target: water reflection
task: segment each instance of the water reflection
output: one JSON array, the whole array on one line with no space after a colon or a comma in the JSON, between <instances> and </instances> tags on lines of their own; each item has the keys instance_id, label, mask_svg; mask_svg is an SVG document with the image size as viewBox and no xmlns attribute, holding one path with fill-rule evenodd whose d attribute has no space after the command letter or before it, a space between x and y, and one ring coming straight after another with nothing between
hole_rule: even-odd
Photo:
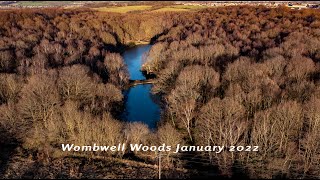
<instances>
[{"instance_id":1,"label":"water reflection","mask_svg":"<svg viewBox=\"0 0 320 180\"><path fill-rule=\"evenodd\" d=\"M121 115L121 119L130 122L138 121L147 124L149 128L154 129L156 125L160 118L160 113L161 113L159 104L155 103L160 99L156 96L151 94L152 84L145 84L141 85L134 86L127 90L123 92L124 96L125 106L124 112ZM140 45L126 51L123 55L124 60L128 67L129 72L130 76L130 79L135 80L142 80L146 79L140 70L142 63L143 65L142 58L143 54L149 50L151 46L149 45Z\"/></svg>"}]
</instances>

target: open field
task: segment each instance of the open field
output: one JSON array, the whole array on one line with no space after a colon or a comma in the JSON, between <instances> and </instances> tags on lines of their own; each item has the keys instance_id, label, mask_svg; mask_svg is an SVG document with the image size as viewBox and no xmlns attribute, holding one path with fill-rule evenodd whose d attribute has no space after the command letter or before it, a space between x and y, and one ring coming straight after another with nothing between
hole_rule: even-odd
<instances>
[{"instance_id":1,"label":"open field","mask_svg":"<svg viewBox=\"0 0 320 180\"><path fill-rule=\"evenodd\" d=\"M178 9L186 9L191 10L192 9L193 10L198 9L207 8L207 6L203 6L193 5L173 5L175 6L170 6L171 8Z\"/></svg>"},{"instance_id":2,"label":"open field","mask_svg":"<svg viewBox=\"0 0 320 180\"><path fill-rule=\"evenodd\" d=\"M153 10L153 7L149 5L140 5L138 6L130 6L112 7L106 7L94 8L92 9L104 12L109 12L126 13L132 11L140 11L149 10L152 12L159 12L174 11L178 12L179 11L186 11L197 10L205 8L207 8L206 6L202 6L186 5L178 5L166 6L158 8Z\"/></svg>"},{"instance_id":3,"label":"open field","mask_svg":"<svg viewBox=\"0 0 320 180\"><path fill-rule=\"evenodd\" d=\"M174 11L194 11L206 8L208 8L207 6L203 6L191 5L175 5L171 6L168 6L164 7L154 10L156 12Z\"/></svg>"},{"instance_id":4,"label":"open field","mask_svg":"<svg viewBox=\"0 0 320 180\"><path fill-rule=\"evenodd\" d=\"M126 13L130 11L138 11L147 10L151 8L153 6L145 5L141 5L137 6L130 6L114 7L107 7L93 8L93 9L104 12L113 12L122 13Z\"/></svg>"},{"instance_id":5,"label":"open field","mask_svg":"<svg viewBox=\"0 0 320 180\"><path fill-rule=\"evenodd\" d=\"M169 7L165 7L158 9L154 10L154 12L164 12L171 11L175 12L182 11L188 11L188 9L177 8Z\"/></svg>"}]
</instances>

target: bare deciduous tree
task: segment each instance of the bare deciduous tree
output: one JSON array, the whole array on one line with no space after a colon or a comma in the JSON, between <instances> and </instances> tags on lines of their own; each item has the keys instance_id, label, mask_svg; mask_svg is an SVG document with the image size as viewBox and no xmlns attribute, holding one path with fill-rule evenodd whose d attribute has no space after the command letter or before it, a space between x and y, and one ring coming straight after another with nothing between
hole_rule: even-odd
<instances>
[{"instance_id":1,"label":"bare deciduous tree","mask_svg":"<svg viewBox=\"0 0 320 180\"><path fill-rule=\"evenodd\" d=\"M244 115L245 109L239 102L227 97L222 100L218 98L214 98L201 108L201 113L197 122L196 123L197 132L196 141L202 145L215 145L224 146L227 148L231 146L243 145L243 138L241 138L244 134L247 128L247 124L244 119L245 113ZM210 159L214 158L218 161L219 166L222 170L227 172L231 167L231 165L235 159L235 155L234 152L222 152L221 154L209 153Z\"/></svg>"},{"instance_id":2,"label":"bare deciduous tree","mask_svg":"<svg viewBox=\"0 0 320 180\"><path fill-rule=\"evenodd\" d=\"M169 111L173 113L173 118L177 118L178 122L181 122L188 133L189 137L191 141L193 140L191 132L191 129L192 121L195 116L196 107L197 101L200 97L200 94L195 91L196 90L191 89L187 86L182 85L175 88L170 94L167 99Z\"/></svg>"},{"instance_id":3,"label":"bare deciduous tree","mask_svg":"<svg viewBox=\"0 0 320 180\"><path fill-rule=\"evenodd\" d=\"M17 75L11 74L0 74L0 103L17 103L18 97L19 97L19 93L22 87L21 81L23 81Z\"/></svg>"},{"instance_id":4,"label":"bare deciduous tree","mask_svg":"<svg viewBox=\"0 0 320 180\"><path fill-rule=\"evenodd\" d=\"M91 79L88 75L90 69L86 67L81 65L73 65L75 66L67 67L63 68L59 73L58 85L59 91L61 95L64 99L69 99L76 100L85 101L93 95L92 93L94 90L94 84Z\"/></svg>"},{"instance_id":5,"label":"bare deciduous tree","mask_svg":"<svg viewBox=\"0 0 320 180\"><path fill-rule=\"evenodd\" d=\"M320 99L315 97L312 97L311 99L305 107L305 116L306 116L308 120L307 124L308 128L306 134L304 138L300 140L302 146L300 150L300 154L303 162L303 172L305 176L309 171L319 172L320 163L320 141L319 143L320 135Z\"/></svg>"},{"instance_id":6,"label":"bare deciduous tree","mask_svg":"<svg viewBox=\"0 0 320 180\"><path fill-rule=\"evenodd\" d=\"M150 131L147 125L144 124L139 122L133 122L127 124L124 130L125 140L128 145L130 143L135 144L139 144L141 143L147 145L146 142L147 144L148 133L149 135Z\"/></svg>"},{"instance_id":7,"label":"bare deciduous tree","mask_svg":"<svg viewBox=\"0 0 320 180\"><path fill-rule=\"evenodd\" d=\"M129 77L128 71L123 59L120 54L112 53L107 53L104 60L104 64L107 70L109 78L109 82L119 86L122 87L128 83Z\"/></svg>"}]
</instances>

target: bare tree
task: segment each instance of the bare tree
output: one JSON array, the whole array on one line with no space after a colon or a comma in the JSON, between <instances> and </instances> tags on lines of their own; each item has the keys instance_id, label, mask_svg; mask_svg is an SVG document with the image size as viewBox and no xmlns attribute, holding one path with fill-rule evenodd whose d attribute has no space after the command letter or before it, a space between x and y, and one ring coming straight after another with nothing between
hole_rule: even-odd
<instances>
[{"instance_id":1,"label":"bare tree","mask_svg":"<svg viewBox=\"0 0 320 180\"><path fill-rule=\"evenodd\" d=\"M112 118L112 116L108 113L104 113L102 116L94 117L89 113L79 111L78 105L74 102L70 101L66 101L66 103L61 108L61 120L62 126L60 129L61 133L58 137L59 143L68 143L85 146L91 145L92 147L95 143L98 146L106 145L113 146L123 142L122 137L122 124ZM112 154L121 155L123 154L120 152L113 152L111 151L107 153L110 155ZM95 155L101 155L101 152L96 152Z\"/></svg>"},{"instance_id":2,"label":"bare tree","mask_svg":"<svg viewBox=\"0 0 320 180\"><path fill-rule=\"evenodd\" d=\"M187 86L182 85L175 88L170 94L167 99L169 111L177 118L178 122L181 122L188 133L190 140L193 141L192 135L191 132L191 125L192 121L195 116L196 106L197 101L200 97L200 94L195 91L195 90L191 89Z\"/></svg>"},{"instance_id":3,"label":"bare tree","mask_svg":"<svg viewBox=\"0 0 320 180\"><path fill-rule=\"evenodd\" d=\"M320 141L319 143L320 135L320 99L315 97L312 97L311 99L305 107L306 108L305 113L306 116L308 120L308 128L306 134L304 138L300 140L302 146L300 150L300 155L303 162L303 172L305 176L309 171L319 172L320 163Z\"/></svg>"},{"instance_id":4,"label":"bare tree","mask_svg":"<svg viewBox=\"0 0 320 180\"><path fill-rule=\"evenodd\" d=\"M183 143L183 140L180 133L171 125L168 123L158 128L157 135L159 140L158 144L162 145L163 143L167 145L167 146L176 147L177 144L179 144ZM174 150L173 148L172 150ZM169 152L168 154L170 154Z\"/></svg>"},{"instance_id":5,"label":"bare tree","mask_svg":"<svg viewBox=\"0 0 320 180\"><path fill-rule=\"evenodd\" d=\"M81 65L75 65L70 67L66 67L61 70L60 71L59 75L58 84L59 91L61 95L64 99L69 99L76 100L85 101L92 96L93 96L92 92L94 91L94 84L92 80L88 75L90 69L86 67Z\"/></svg>"},{"instance_id":6,"label":"bare tree","mask_svg":"<svg viewBox=\"0 0 320 180\"><path fill-rule=\"evenodd\" d=\"M105 67L107 70L109 78L109 82L119 86L122 87L128 83L129 77L128 71L123 59L120 54L112 53L107 53L105 57L104 62Z\"/></svg>"},{"instance_id":7,"label":"bare tree","mask_svg":"<svg viewBox=\"0 0 320 180\"><path fill-rule=\"evenodd\" d=\"M295 57L288 62L288 65L286 69L287 77L298 81L306 78L311 73L315 71L315 65L312 59L299 56L297 57Z\"/></svg>"},{"instance_id":8,"label":"bare tree","mask_svg":"<svg viewBox=\"0 0 320 180\"><path fill-rule=\"evenodd\" d=\"M153 85L152 92L157 93L165 93L169 92L170 88L172 88L172 84L174 84L182 68L182 64L176 61L171 61L167 64L167 68L166 68L158 73L156 80L156 83Z\"/></svg>"},{"instance_id":9,"label":"bare tree","mask_svg":"<svg viewBox=\"0 0 320 180\"><path fill-rule=\"evenodd\" d=\"M254 122L254 126L252 134L252 139L253 143L259 145L262 154L260 158L267 158L271 156L283 155L286 154L289 149L289 143L297 141L301 132L302 124L303 124L302 117L302 111L301 107L297 102L293 101L289 101L278 105L273 107L269 110L256 114Z\"/></svg>"},{"instance_id":10,"label":"bare tree","mask_svg":"<svg viewBox=\"0 0 320 180\"><path fill-rule=\"evenodd\" d=\"M105 84L99 83L100 84L95 84L93 90L91 91L91 95L88 99L88 101L84 103L85 109L88 108L89 111L94 114L101 114L106 111L110 111L115 107L117 103L121 103L123 96L120 89L118 88L114 85L109 83Z\"/></svg>"},{"instance_id":11,"label":"bare tree","mask_svg":"<svg viewBox=\"0 0 320 180\"><path fill-rule=\"evenodd\" d=\"M31 149L37 148L41 145L49 143L50 139L54 138L57 128L52 128L57 117L57 108L59 104L59 95L56 87L54 81L55 74L40 74L38 75L34 75L28 78L28 83L22 88L21 93L21 98L17 105L17 111L21 117L20 120L23 121L24 126L21 133L24 133L24 145Z\"/></svg>"},{"instance_id":12,"label":"bare tree","mask_svg":"<svg viewBox=\"0 0 320 180\"><path fill-rule=\"evenodd\" d=\"M147 145L148 136L150 133L150 131L147 125L144 124L139 122L131 122L133 123L129 123L126 125L124 130L125 140L127 144L131 143L132 144L138 144L143 143L141 144Z\"/></svg>"},{"instance_id":13,"label":"bare tree","mask_svg":"<svg viewBox=\"0 0 320 180\"><path fill-rule=\"evenodd\" d=\"M19 97L19 93L22 87L21 80L22 79L13 74L0 74L0 103L15 103L17 102Z\"/></svg>"},{"instance_id":14,"label":"bare tree","mask_svg":"<svg viewBox=\"0 0 320 180\"><path fill-rule=\"evenodd\" d=\"M200 144L205 146L210 145L215 145L224 146L227 148L231 146L243 145L244 144L242 136L243 136L247 129L247 124L245 120L245 109L239 102L227 97L222 100L218 98L214 98L201 108L201 113L196 124L196 142ZM224 172L228 172L230 170L231 166L235 159L235 155L234 152L227 152L227 151L220 154L213 153L209 153L209 159L215 158L218 162L219 166Z\"/></svg>"},{"instance_id":15,"label":"bare tree","mask_svg":"<svg viewBox=\"0 0 320 180\"><path fill-rule=\"evenodd\" d=\"M168 166L172 166L172 160L170 157L175 150L175 146L176 148L178 144L182 144L184 143L181 135L173 126L168 123L166 123L166 124L158 128L157 134L158 140L159 140L158 145L162 145L164 144L167 146L171 146L171 151L167 151L166 154L165 163L162 159L162 164L167 164Z\"/></svg>"}]
</instances>

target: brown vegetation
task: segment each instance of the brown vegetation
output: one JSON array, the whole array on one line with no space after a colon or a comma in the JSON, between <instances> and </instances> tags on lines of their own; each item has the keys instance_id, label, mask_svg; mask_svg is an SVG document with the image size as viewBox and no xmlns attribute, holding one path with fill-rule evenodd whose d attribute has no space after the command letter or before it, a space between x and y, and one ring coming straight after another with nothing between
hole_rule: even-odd
<instances>
[{"instance_id":1,"label":"brown vegetation","mask_svg":"<svg viewBox=\"0 0 320 180\"><path fill-rule=\"evenodd\" d=\"M314 115L310 119L310 111L315 112L314 105L319 97L319 27L317 23L320 17L320 13L310 10L295 11L284 8L269 9L261 7L249 7L241 6L204 10L196 14L189 13L181 15L178 25L173 27L164 35L160 36L148 54L144 69L157 75L157 81L153 89L154 93L162 94L166 105L166 120L182 132L191 145L225 145L260 146L259 152L224 152L220 154L210 153L203 154L203 158L213 159L213 164L218 165L222 173L228 176L232 176L234 163L240 163L243 169L249 169L250 177L258 177L271 178L279 174L283 174L287 177L315 177L319 175L318 161L320 153L320 149L314 140L319 132L312 129L317 125Z\"/></svg>"}]
</instances>

